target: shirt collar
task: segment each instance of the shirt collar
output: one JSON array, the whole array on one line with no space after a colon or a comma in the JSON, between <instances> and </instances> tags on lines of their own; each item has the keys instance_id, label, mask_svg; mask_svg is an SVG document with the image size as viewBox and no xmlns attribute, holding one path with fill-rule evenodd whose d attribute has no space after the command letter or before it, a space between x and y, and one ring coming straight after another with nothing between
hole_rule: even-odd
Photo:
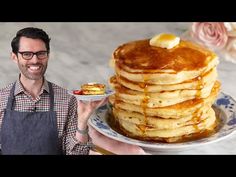
<instances>
[{"instance_id":1,"label":"shirt collar","mask_svg":"<svg viewBox=\"0 0 236 177\"><path fill-rule=\"evenodd\" d=\"M14 95L15 96L20 93L22 92L26 93L26 91L23 86L19 78L20 78L20 74L19 77L17 81L16 82L15 88ZM48 81L44 78L44 80L42 88L40 92L41 95L45 90L48 94L50 92L49 89Z\"/></svg>"}]
</instances>

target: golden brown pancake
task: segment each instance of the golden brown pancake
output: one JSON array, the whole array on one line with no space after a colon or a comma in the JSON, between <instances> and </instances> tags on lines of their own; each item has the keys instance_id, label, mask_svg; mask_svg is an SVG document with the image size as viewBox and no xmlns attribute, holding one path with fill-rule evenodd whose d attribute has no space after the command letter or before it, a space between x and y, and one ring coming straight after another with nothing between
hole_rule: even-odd
<instances>
[{"instance_id":1,"label":"golden brown pancake","mask_svg":"<svg viewBox=\"0 0 236 177\"><path fill-rule=\"evenodd\" d=\"M165 138L172 138L179 137L192 134L197 133L208 130L212 130L216 125L216 119L214 110L212 108L208 111L207 116L208 117L196 123L190 124L188 124L184 126L173 129L160 129L146 126L140 125L121 119L118 120L122 128L121 129L125 130L126 134L127 134L132 137L133 136L137 137L140 139L158 140L158 138Z\"/></svg>"},{"instance_id":2,"label":"golden brown pancake","mask_svg":"<svg viewBox=\"0 0 236 177\"><path fill-rule=\"evenodd\" d=\"M113 55L113 59L115 60L115 70L118 76L121 76L131 81L137 82L141 82L155 84L174 84L178 83L195 78L203 73L205 73L215 67L219 63L218 58L216 54L206 49L204 49L187 41L181 41L180 44L172 49L165 49L158 47L154 47L149 45L149 40L141 40L139 41L135 41L125 44L121 46L116 49Z\"/></svg>"},{"instance_id":3,"label":"golden brown pancake","mask_svg":"<svg viewBox=\"0 0 236 177\"><path fill-rule=\"evenodd\" d=\"M88 84L83 84L81 87L83 95L101 95L105 93L106 86L104 84L94 83L86 83Z\"/></svg>"},{"instance_id":4,"label":"golden brown pancake","mask_svg":"<svg viewBox=\"0 0 236 177\"><path fill-rule=\"evenodd\" d=\"M132 90L122 86L119 84L116 85L114 89L115 89L117 98L127 103L138 105L142 105L145 100L147 107L163 107L168 106L179 103L196 98L205 98L209 96L213 86L215 86L213 82L211 85L203 87L202 89L187 89L170 91L154 92L141 92Z\"/></svg>"},{"instance_id":5,"label":"golden brown pancake","mask_svg":"<svg viewBox=\"0 0 236 177\"><path fill-rule=\"evenodd\" d=\"M130 89L142 92L146 91L147 92L155 92L168 91L186 89L200 89L211 84L215 81L217 77L217 73L216 68L214 68L209 71L203 74L201 78L199 77L180 83L176 84L150 84L142 82L137 82L131 81L121 76L118 76L114 75L114 76L110 78L109 82L112 87L115 87L115 85L117 82L121 84L121 85Z\"/></svg>"},{"instance_id":6,"label":"golden brown pancake","mask_svg":"<svg viewBox=\"0 0 236 177\"><path fill-rule=\"evenodd\" d=\"M197 98L176 104L164 107L148 108L150 107L142 107L146 105L143 105L139 106L132 104L127 103L121 100L114 95L110 96L109 98L109 102L116 108L129 111L130 112L135 112L140 113L147 116L155 116L163 118L169 118L178 119L184 117L189 117L189 116L201 114L201 112L205 109L209 109L215 100L219 92L220 88L220 84L217 80L212 90L210 95L207 98L203 99L197 99Z\"/></svg>"}]
</instances>

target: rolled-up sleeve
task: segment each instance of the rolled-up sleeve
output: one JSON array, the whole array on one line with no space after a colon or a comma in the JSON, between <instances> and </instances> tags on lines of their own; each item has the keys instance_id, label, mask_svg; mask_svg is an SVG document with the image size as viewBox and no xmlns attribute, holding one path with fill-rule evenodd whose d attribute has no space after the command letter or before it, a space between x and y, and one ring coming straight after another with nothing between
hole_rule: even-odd
<instances>
[{"instance_id":1,"label":"rolled-up sleeve","mask_svg":"<svg viewBox=\"0 0 236 177\"><path fill-rule=\"evenodd\" d=\"M67 121L65 125L65 128L63 132L63 144L62 149L63 147L63 152L67 155L88 155L90 150L92 146L92 140L89 136L89 141L86 143L82 143L78 141L77 140L75 137L76 133L78 117L77 112L77 101L75 97L72 97L69 106L69 112Z\"/></svg>"}]
</instances>

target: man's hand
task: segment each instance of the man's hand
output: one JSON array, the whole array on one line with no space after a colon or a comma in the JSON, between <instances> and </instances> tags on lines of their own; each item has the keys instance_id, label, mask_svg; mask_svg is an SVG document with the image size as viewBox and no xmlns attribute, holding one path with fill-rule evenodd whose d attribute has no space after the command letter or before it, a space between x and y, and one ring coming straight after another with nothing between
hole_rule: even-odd
<instances>
[{"instance_id":1,"label":"man's hand","mask_svg":"<svg viewBox=\"0 0 236 177\"><path fill-rule=\"evenodd\" d=\"M104 100L94 101L87 101L89 102L78 101L78 124L77 126L80 131L86 131L88 125L87 124L89 117L94 113L97 108L106 104L108 99L106 98L102 99ZM81 142L83 142L83 143L88 141L88 136L85 136L88 134L81 134L81 132L77 131L76 134L76 139Z\"/></svg>"},{"instance_id":2,"label":"man's hand","mask_svg":"<svg viewBox=\"0 0 236 177\"><path fill-rule=\"evenodd\" d=\"M87 102L81 101L79 99L78 104L78 124L85 124L87 125L88 120L90 116L94 113L95 110L101 106L102 106L106 104L108 99L106 98L104 98L104 99L96 101L85 101Z\"/></svg>"}]
</instances>

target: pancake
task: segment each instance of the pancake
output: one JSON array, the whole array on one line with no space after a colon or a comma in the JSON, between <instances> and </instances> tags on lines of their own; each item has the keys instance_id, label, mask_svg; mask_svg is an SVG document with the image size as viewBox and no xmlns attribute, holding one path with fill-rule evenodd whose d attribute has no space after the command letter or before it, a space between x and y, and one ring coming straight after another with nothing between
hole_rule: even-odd
<instances>
[{"instance_id":1,"label":"pancake","mask_svg":"<svg viewBox=\"0 0 236 177\"><path fill-rule=\"evenodd\" d=\"M151 127L149 128L164 129L174 129L188 125L191 125L198 122L203 120L207 118L207 111L211 108L209 107L205 107L205 108L201 113L199 116L194 115L194 117L191 115L190 115L186 117L182 117L178 119L174 119L170 118L169 119L158 117L150 116L146 116L146 117L139 113L134 112L130 112L125 110L113 108L113 113L116 118L117 119L126 121L137 125Z\"/></svg>"},{"instance_id":2,"label":"pancake","mask_svg":"<svg viewBox=\"0 0 236 177\"><path fill-rule=\"evenodd\" d=\"M88 84L83 84L81 87L81 88L83 95L100 95L105 94L105 92L106 86L104 84L94 83L86 83Z\"/></svg>"},{"instance_id":3,"label":"pancake","mask_svg":"<svg viewBox=\"0 0 236 177\"><path fill-rule=\"evenodd\" d=\"M152 84L172 84L181 83L187 80L195 78L208 71L209 71L217 65L219 61L216 54L206 49L204 49L199 46L195 45L190 42L181 40L180 44L172 49L165 49L158 47L154 47L149 45L149 39L146 40L134 41L123 45L117 48L113 54L113 58L115 61L115 70L117 75L125 78L131 81L138 82L142 82Z\"/></svg>"},{"instance_id":4,"label":"pancake","mask_svg":"<svg viewBox=\"0 0 236 177\"><path fill-rule=\"evenodd\" d=\"M133 123L140 125L145 125L151 127L155 127L159 129L171 129L180 127L185 125L192 124L193 120L195 122L202 120L206 117L208 111L211 107L212 103L215 99L218 93L219 89L218 81L216 85L212 90L211 94L208 98L204 99L197 99L191 100L175 105L167 107L161 108L144 108L133 105L124 104L123 102L119 102L114 103L114 96L109 99L113 105L113 113L116 119L121 119Z\"/></svg>"},{"instance_id":5,"label":"pancake","mask_svg":"<svg viewBox=\"0 0 236 177\"><path fill-rule=\"evenodd\" d=\"M117 98L127 103L138 105L142 105L145 101L147 107L163 107L179 103L196 98L205 98L209 96L213 86L214 86L214 82L210 85L202 88L203 89L193 90L186 90L188 89L180 90L169 91L157 92L140 92L129 89L124 87L120 85L116 85L115 87L116 95Z\"/></svg>"},{"instance_id":6,"label":"pancake","mask_svg":"<svg viewBox=\"0 0 236 177\"><path fill-rule=\"evenodd\" d=\"M213 103L215 100L219 92L220 88L220 83L217 81L211 92L211 93L207 98L203 99L194 99L185 101L178 104L173 105L164 107L160 107L152 108L139 106L132 104L127 103L122 101L115 98L115 94L109 97L109 102L116 108L129 111L130 112L135 112L140 113L147 116L155 116L165 118L173 118L178 119L182 117L186 117L194 115L197 115L202 112L204 108L210 108Z\"/></svg>"},{"instance_id":7,"label":"pancake","mask_svg":"<svg viewBox=\"0 0 236 177\"><path fill-rule=\"evenodd\" d=\"M211 84L215 81L217 77L217 73L216 68L214 68L209 71L203 74L202 77L203 78L198 77L193 79L176 84L168 84L164 85L156 84L149 84L142 82L137 82L131 81L121 76L115 76L111 77L109 83L114 87L115 82L119 82L121 85L130 89L142 92L146 91L147 92L155 92L168 91L186 89L200 89Z\"/></svg>"},{"instance_id":8,"label":"pancake","mask_svg":"<svg viewBox=\"0 0 236 177\"><path fill-rule=\"evenodd\" d=\"M176 104L164 107L157 107L149 108L146 104L145 110L145 114L148 116L158 116L164 118L179 118L183 116L183 117L191 115L199 109L203 108L204 106L208 106L212 105L217 96L220 89L220 84L217 80L212 90L210 95L207 98L203 99L197 99L197 98ZM114 107L134 112L143 113L144 108L141 106L127 103L121 100L114 95L113 95L109 97L109 101Z\"/></svg>"},{"instance_id":9,"label":"pancake","mask_svg":"<svg viewBox=\"0 0 236 177\"><path fill-rule=\"evenodd\" d=\"M159 129L146 126L144 126L129 122L122 119L119 119L119 123L122 128L121 129L125 130L125 133L132 137L133 136L141 138L139 139L144 139L155 140L159 138L169 138L178 137L186 135L190 135L196 133L207 130L212 130L216 125L216 119L214 110L212 108L208 111L207 118L195 124L192 124L173 129Z\"/></svg>"}]
</instances>

